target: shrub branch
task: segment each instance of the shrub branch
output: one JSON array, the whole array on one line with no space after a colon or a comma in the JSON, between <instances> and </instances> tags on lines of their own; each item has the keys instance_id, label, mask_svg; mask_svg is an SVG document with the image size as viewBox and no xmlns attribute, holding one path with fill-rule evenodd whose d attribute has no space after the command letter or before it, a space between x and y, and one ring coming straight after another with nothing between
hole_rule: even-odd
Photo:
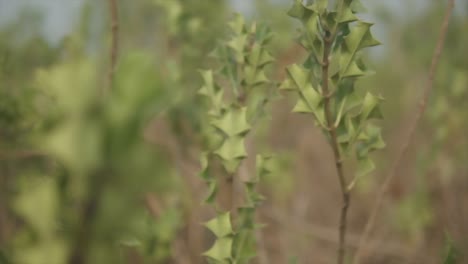
<instances>
[{"instance_id":1,"label":"shrub branch","mask_svg":"<svg viewBox=\"0 0 468 264\"><path fill-rule=\"evenodd\" d=\"M339 231L339 241L337 259L337 264L342 264L344 260L345 250L345 243L347 223L346 224L347 214L350 202L350 197L343 169L342 162L337 136L336 128L331 110L331 99L329 85L329 58L334 39L335 33L331 36L325 36L324 41L324 50L322 62L322 86L324 98L324 104L325 112L328 128L331 138L331 144L333 151L335 164L339 180L340 188L342 195L342 206L340 214Z\"/></svg>"},{"instance_id":2,"label":"shrub branch","mask_svg":"<svg viewBox=\"0 0 468 264\"><path fill-rule=\"evenodd\" d=\"M114 78L116 65L118 56L119 42L118 43L119 35L119 26L118 5L117 0L108 0L111 19L111 45L109 57L110 57L110 64L107 77L108 79L108 84L107 89L109 93L113 89L114 83Z\"/></svg>"},{"instance_id":3,"label":"shrub branch","mask_svg":"<svg viewBox=\"0 0 468 264\"><path fill-rule=\"evenodd\" d=\"M426 109L428 100L431 93L437 68L445 42L450 18L454 8L454 0L448 0L448 6L446 10L442 25L432 59L428 75L424 88L423 94L418 106L413 120L410 125L406 138L401 145L396 158L390 170L380 188L377 194L376 201L359 242L357 250L353 260L355 264L360 263L361 260L364 254L364 247L375 225L377 216L382 206L384 198L389 188L390 183L396 174L400 166L403 159L407 153L414 136L419 123Z\"/></svg>"}]
</instances>

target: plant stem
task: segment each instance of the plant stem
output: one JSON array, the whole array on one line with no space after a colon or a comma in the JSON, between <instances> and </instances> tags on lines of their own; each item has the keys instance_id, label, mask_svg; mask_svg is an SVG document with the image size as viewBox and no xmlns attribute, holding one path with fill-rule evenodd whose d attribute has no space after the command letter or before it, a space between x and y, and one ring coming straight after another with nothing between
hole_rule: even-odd
<instances>
[{"instance_id":1,"label":"plant stem","mask_svg":"<svg viewBox=\"0 0 468 264\"><path fill-rule=\"evenodd\" d=\"M235 173L231 173L233 174L229 174L226 179L227 191L226 193L227 197L227 209L232 212L231 216L234 217L235 206L234 203L234 197L235 189L234 191L235 186L234 183L235 177Z\"/></svg>"},{"instance_id":2,"label":"plant stem","mask_svg":"<svg viewBox=\"0 0 468 264\"><path fill-rule=\"evenodd\" d=\"M117 61L119 45L118 46L119 40L119 26L118 5L117 0L108 0L109 7L111 19L111 42L110 55L109 53L110 59L110 65L108 73L108 87L106 92L110 92L114 85L114 78Z\"/></svg>"},{"instance_id":3,"label":"plant stem","mask_svg":"<svg viewBox=\"0 0 468 264\"><path fill-rule=\"evenodd\" d=\"M436 71L444 45L448 29L449 21L454 8L454 0L448 0L448 5L439 35L436 47L432 59L431 64L422 97L417 108L414 118L411 123L406 137L399 149L397 156L389 172L377 193L377 196L369 218L365 227L352 263L358 264L363 256L364 252L364 246L372 230L375 225L377 216L382 206L385 195L388 190L390 183L396 174L408 150L414 136L419 123L425 111L430 94L432 89Z\"/></svg>"},{"instance_id":4,"label":"plant stem","mask_svg":"<svg viewBox=\"0 0 468 264\"><path fill-rule=\"evenodd\" d=\"M342 264L344 260L345 250L345 243L347 223L347 214L350 203L350 195L343 170L342 160L339 148L336 130L336 128L331 110L331 100L332 94L329 88L329 65L330 63L329 58L336 33L331 34L327 30L324 40L324 50L322 62L322 91L324 98L324 105L326 118L329 132L331 137L330 139L332 148L341 191L342 195L342 206L340 215L339 230L339 241L337 257L337 263Z\"/></svg>"},{"instance_id":5,"label":"plant stem","mask_svg":"<svg viewBox=\"0 0 468 264\"><path fill-rule=\"evenodd\" d=\"M93 234L93 230L95 219L97 218L98 212L102 198L102 193L104 188L105 178L107 171L98 171L89 175L90 179L89 185L88 195L80 215L80 220L72 250L68 260L68 264L83 264L88 263L88 259L89 251Z\"/></svg>"},{"instance_id":6,"label":"plant stem","mask_svg":"<svg viewBox=\"0 0 468 264\"><path fill-rule=\"evenodd\" d=\"M110 171L105 165L103 169L98 169L94 172L88 175L88 196L84 203L80 216L79 225L77 229L76 236L68 261L69 264L83 264L88 263L87 256L88 258L93 232L94 223L98 215L98 211L102 200L102 195L106 185L109 172ZM112 41L110 51L110 63L107 78L107 87L101 88L101 104L105 104L103 100L104 96L111 91L114 85L115 70L117 61L118 51L118 5L117 0L108 0L111 20L111 35Z\"/></svg>"}]
</instances>

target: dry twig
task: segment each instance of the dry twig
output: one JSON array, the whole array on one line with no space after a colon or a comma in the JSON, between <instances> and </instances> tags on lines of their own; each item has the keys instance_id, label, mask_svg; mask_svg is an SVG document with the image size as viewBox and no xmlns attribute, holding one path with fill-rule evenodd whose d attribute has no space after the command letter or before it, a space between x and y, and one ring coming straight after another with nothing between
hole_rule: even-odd
<instances>
[{"instance_id":1,"label":"dry twig","mask_svg":"<svg viewBox=\"0 0 468 264\"><path fill-rule=\"evenodd\" d=\"M410 124L407 136L397 153L397 157L391 167L391 169L384 180L377 194L376 201L362 235L355 255L352 263L359 264L364 254L365 244L371 233L375 225L377 216L382 206L384 198L389 188L390 183L396 174L403 160L407 153L414 136L419 123L425 111L429 97L433 88L434 79L445 41L448 29L449 21L454 8L454 0L448 0L448 5L442 25L435 50L432 59L427 80L425 84L423 94L415 114L414 119Z\"/></svg>"}]
</instances>

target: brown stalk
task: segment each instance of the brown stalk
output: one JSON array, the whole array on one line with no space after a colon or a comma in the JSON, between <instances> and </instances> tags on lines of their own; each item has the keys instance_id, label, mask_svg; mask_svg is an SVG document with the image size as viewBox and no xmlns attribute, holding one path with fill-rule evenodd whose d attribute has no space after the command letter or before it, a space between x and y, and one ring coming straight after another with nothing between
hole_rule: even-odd
<instances>
[{"instance_id":1,"label":"brown stalk","mask_svg":"<svg viewBox=\"0 0 468 264\"><path fill-rule=\"evenodd\" d=\"M111 91L114 85L115 70L117 62L119 45L119 26L118 5L117 0L108 0L110 13L111 17L111 37L110 60L110 64L108 74L108 81L107 92Z\"/></svg>"},{"instance_id":2,"label":"brown stalk","mask_svg":"<svg viewBox=\"0 0 468 264\"><path fill-rule=\"evenodd\" d=\"M339 148L336 129L331 110L331 98L332 94L329 88L329 63L330 65L329 57L336 34L330 34L328 31L327 34L324 38L324 51L322 61L322 90L324 98L324 102L325 114L329 131L331 138L331 144L333 151L335 163L342 195L342 206L340 214L339 231L339 240L337 258L337 264L343 264L345 253L345 244L347 224L347 214L350 203L350 194L347 186L346 179L344 174L342 160Z\"/></svg>"},{"instance_id":3,"label":"brown stalk","mask_svg":"<svg viewBox=\"0 0 468 264\"><path fill-rule=\"evenodd\" d=\"M84 203L80 217L79 225L76 234L76 238L72 247L70 256L68 260L68 264L83 264L88 263L87 259L91 242L94 222L97 216L102 196L102 194L106 181L106 175L110 174L109 170L105 168L97 171L89 175L90 179L87 199ZM114 78L118 52L118 5L117 0L108 0L111 19L111 30L112 42L110 52L110 63L107 78L107 86L102 91L102 98L106 93L111 91L114 85Z\"/></svg>"},{"instance_id":4,"label":"brown stalk","mask_svg":"<svg viewBox=\"0 0 468 264\"><path fill-rule=\"evenodd\" d=\"M414 136L419 123L426 109L428 100L431 93L437 68L444 45L448 29L449 21L454 8L454 0L448 0L448 5L445 14L435 50L432 59L427 80L424 87L423 94L418 106L413 120L410 124L407 136L400 147L397 156L392 165L390 170L380 188L377 194L376 201L359 242L357 250L352 263L359 264L364 254L364 247L376 223L377 216L382 206L384 198L389 188L390 183L398 171L403 159L407 153Z\"/></svg>"}]
</instances>

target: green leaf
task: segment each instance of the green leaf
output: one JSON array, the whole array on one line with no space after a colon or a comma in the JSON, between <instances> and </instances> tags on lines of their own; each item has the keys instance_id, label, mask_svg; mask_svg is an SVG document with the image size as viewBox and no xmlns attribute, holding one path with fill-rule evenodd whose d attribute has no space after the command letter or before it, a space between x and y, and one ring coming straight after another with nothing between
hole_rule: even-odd
<instances>
[{"instance_id":1,"label":"green leaf","mask_svg":"<svg viewBox=\"0 0 468 264\"><path fill-rule=\"evenodd\" d=\"M258 67L262 67L274 61L274 59L269 52L262 47L259 43L254 43L252 49L249 53L248 58L248 63L252 66L256 68Z\"/></svg>"},{"instance_id":2,"label":"green leaf","mask_svg":"<svg viewBox=\"0 0 468 264\"><path fill-rule=\"evenodd\" d=\"M305 31L300 38L299 41L307 50L312 50L317 57L322 54L321 46L322 47L320 40L321 36L319 29L320 19L319 12L316 11L321 11L326 1L320 1L311 6L305 6L301 0L296 0L292 7L288 13L291 16L296 18L300 20L304 26Z\"/></svg>"},{"instance_id":3,"label":"green leaf","mask_svg":"<svg viewBox=\"0 0 468 264\"><path fill-rule=\"evenodd\" d=\"M240 264L247 264L253 262L250 260L257 255L256 248L255 234L250 230L243 230L236 236L234 242L233 249L235 253L233 263Z\"/></svg>"},{"instance_id":4,"label":"green leaf","mask_svg":"<svg viewBox=\"0 0 468 264\"><path fill-rule=\"evenodd\" d=\"M257 181L261 179L264 176L269 174L273 172L274 168L274 160L272 156L270 155L265 155L257 154L256 159L256 168L257 174L256 172L257 177Z\"/></svg>"},{"instance_id":5,"label":"green leaf","mask_svg":"<svg viewBox=\"0 0 468 264\"><path fill-rule=\"evenodd\" d=\"M278 89L280 90L291 91L296 91L297 89L297 88L294 83L294 81L289 78L286 78L280 85Z\"/></svg>"},{"instance_id":6,"label":"green leaf","mask_svg":"<svg viewBox=\"0 0 468 264\"><path fill-rule=\"evenodd\" d=\"M367 10L365 6L364 6L360 0L353 0L350 6L353 13L363 13L367 12Z\"/></svg>"},{"instance_id":7,"label":"green leaf","mask_svg":"<svg viewBox=\"0 0 468 264\"><path fill-rule=\"evenodd\" d=\"M235 56L237 63L241 64L244 63L244 50L247 43L247 35L237 35L239 36L234 36L227 44L227 46L231 48L235 53Z\"/></svg>"},{"instance_id":8,"label":"green leaf","mask_svg":"<svg viewBox=\"0 0 468 264\"><path fill-rule=\"evenodd\" d=\"M204 200L204 202L210 204L215 202L216 196L218 192L218 185L216 181L214 180L209 180L208 182L207 180L208 188L208 192Z\"/></svg>"},{"instance_id":9,"label":"green leaf","mask_svg":"<svg viewBox=\"0 0 468 264\"><path fill-rule=\"evenodd\" d=\"M207 251L202 254L216 261L220 261L216 263L219 263L228 264L232 254L232 249L233 239L230 237L223 237L225 238L220 238L216 240L213 246Z\"/></svg>"},{"instance_id":10,"label":"green leaf","mask_svg":"<svg viewBox=\"0 0 468 264\"><path fill-rule=\"evenodd\" d=\"M366 131L362 132L359 136L359 141L361 141L357 144L356 153L358 159L363 159L367 157L369 153L375 150L382 149L386 146L386 145L382 138L381 132L381 128L372 125L368 125Z\"/></svg>"},{"instance_id":11,"label":"green leaf","mask_svg":"<svg viewBox=\"0 0 468 264\"><path fill-rule=\"evenodd\" d=\"M337 113L336 119L333 126L338 127L341 121L345 107L347 99L346 96L341 103L338 105L340 105Z\"/></svg>"},{"instance_id":12,"label":"green leaf","mask_svg":"<svg viewBox=\"0 0 468 264\"><path fill-rule=\"evenodd\" d=\"M237 136L231 137L226 139L223 143L221 147L214 153L218 155L223 159L223 164L228 172L232 173L239 165L241 160L245 158L247 155L244 143L244 139L243 136Z\"/></svg>"},{"instance_id":13,"label":"green leaf","mask_svg":"<svg viewBox=\"0 0 468 264\"><path fill-rule=\"evenodd\" d=\"M351 146L347 145L347 144L355 138L357 137L357 129L359 125L358 121L350 115L345 115L344 120L344 122L341 122L339 126L337 128L338 137L338 141L340 144L343 143L345 152L349 150L346 148Z\"/></svg>"},{"instance_id":14,"label":"green leaf","mask_svg":"<svg viewBox=\"0 0 468 264\"><path fill-rule=\"evenodd\" d=\"M287 74L291 81L290 85L294 85L295 89L299 91L300 92L307 89L313 89L310 83L309 84L310 72L305 69L295 64L292 65L287 67Z\"/></svg>"},{"instance_id":15,"label":"green leaf","mask_svg":"<svg viewBox=\"0 0 468 264\"><path fill-rule=\"evenodd\" d=\"M223 108L223 94L222 90L219 89L214 82L213 72L210 70L201 70L200 72L202 76L204 83L204 84L198 91L199 95L203 95L209 98L212 105L212 107L209 113L210 114L214 116L218 116L221 112Z\"/></svg>"},{"instance_id":16,"label":"green leaf","mask_svg":"<svg viewBox=\"0 0 468 264\"><path fill-rule=\"evenodd\" d=\"M307 70L295 64L287 68L288 77L289 81L283 83L280 88L287 89L291 89L295 90L299 93L300 97L292 112L309 113L313 113L320 125L325 126L325 117L324 113L323 108L319 106L323 98L317 90L313 88L311 82L309 81L311 73ZM293 86L290 88L286 87L288 86Z\"/></svg>"},{"instance_id":17,"label":"green leaf","mask_svg":"<svg viewBox=\"0 0 468 264\"><path fill-rule=\"evenodd\" d=\"M228 137L232 137L238 135L242 135L250 130L250 126L247 122L247 107L238 108L233 106L226 112L225 112L223 116L219 119L214 120L211 124L220 130L228 136Z\"/></svg>"},{"instance_id":18,"label":"green leaf","mask_svg":"<svg viewBox=\"0 0 468 264\"><path fill-rule=\"evenodd\" d=\"M222 163L226 171L230 174L232 174L236 172L240 165L243 158L238 158L240 159L228 160L223 160Z\"/></svg>"},{"instance_id":19,"label":"green leaf","mask_svg":"<svg viewBox=\"0 0 468 264\"><path fill-rule=\"evenodd\" d=\"M302 45L308 49L313 51L316 56L321 56L322 54L322 44L320 40L321 39L321 35L319 30L320 18L317 14L313 14L303 22L305 27L306 31L303 37L302 44ZM306 43L303 42L306 41Z\"/></svg>"},{"instance_id":20,"label":"green leaf","mask_svg":"<svg viewBox=\"0 0 468 264\"><path fill-rule=\"evenodd\" d=\"M366 157L366 158L358 160L358 165L356 173L354 178L349 184L347 188L349 189L347 190L352 190L357 183L360 178L368 174L374 170L375 169L375 165L372 160L368 157Z\"/></svg>"},{"instance_id":21,"label":"green leaf","mask_svg":"<svg viewBox=\"0 0 468 264\"><path fill-rule=\"evenodd\" d=\"M302 0L295 0L293 5L287 13L289 16L302 20L306 17L310 16L313 12L312 10L308 9L303 5Z\"/></svg>"},{"instance_id":22,"label":"green leaf","mask_svg":"<svg viewBox=\"0 0 468 264\"><path fill-rule=\"evenodd\" d=\"M214 81L213 74L212 70L200 70L200 75L201 73L204 83L204 85L200 88L198 92L199 94L207 96L207 97L212 98L216 96L217 90L215 87Z\"/></svg>"},{"instance_id":23,"label":"green leaf","mask_svg":"<svg viewBox=\"0 0 468 264\"><path fill-rule=\"evenodd\" d=\"M208 162L208 153L202 153L200 157L200 161L201 169L199 174L201 178L202 178L205 180L209 180L208 167L209 163Z\"/></svg>"},{"instance_id":24,"label":"green leaf","mask_svg":"<svg viewBox=\"0 0 468 264\"><path fill-rule=\"evenodd\" d=\"M355 61L356 57L358 51L366 47L376 46L381 43L374 39L370 31L371 23L368 23L359 21L356 26L352 27L349 34L345 37L342 46L340 56L340 76L353 76L362 75L362 71L358 65Z\"/></svg>"},{"instance_id":25,"label":"green leaf","mask_svg":"<svg viewBox=\"0 0 468 264\"><path fill-rule=\"evenodd\" d=\"M312 6L312 10L313 9L317 12L321 14L325 13L326 10L328 6L328 0L318 0L314 1L314 2Z\"/></svg>"},{"instance_id":26,"label":"green leaf","mask_svg":"<svg viewBox=\"0 0 468 264\"><path fill-rule=\"evenodd\" d=\"M217 181L213 179L210 175L209 166L208 155L207 153L203 153L202 152L200 161L201 165L201 171L198 175L203 179L204 179L208 186L208 193L205 199L204 200L205 203L213 203L215 200L218 190L218 186Z\"/></svg>"},{"instance_id":27,"label":"green leaf","mask_svg":"<svg viewBox=\"0 0 468 264\"><path fill-rule=\"evenodd\" d=\"M255 181L251 181L249 182L245 182L245 187L247 199L247 202L248 206L255 207L265 200L265 197L257 192L256 189L257 182Z\"/></svg>"},{"instance_id":28,"label":"green leaf","mask_svg":"<svg viewBox=\"0 0 468 264\"><path fill-rule=\"evenodd\" d=\"M338 23L349 23L358 20L357 16L355 15L350 7L351 6L346 6L340 13L339 20L338 18Z\"/></svg>"},{"instance_id":29,"label":"green leaf","mask_svg":"<svg viewBox=\"0 0 468 264\"><path fill-rule=\"evenodd\" d=\"M207 152L208 151L212 151L217 149L221 146L224 141L225 137L218 129L211 125L210 126L206 126L203 131L203 132L205 136L206 144L205 144ZM212 114L212 111L208 112ZM212 119L215 117L211 118Z\"/></svg>"},{"instance_id":30,"label":"green leaf","mask_svg":"<svg viewBox=\"0 0 468 264\"><path fill-rule=\"evenodd\" d=\"M219 214L213 219L205 223L205 226L211 231L212 231L217 238L223 238L231 235L234 234L231 222L231 219L230 212L224 212L226 213L221 213Z\"/></svg>"},{"instance_id":31,"label":"green leaf","mask_svg":"<svg viewBox=\"0 0 468 264\"><path fill-rule=\"evenodd\" d=\"M381 112L379 107L379 103L383 100L381 97L377 97L368 92L364 98L362 105L362 108L360 114L360 118L361 122L374 118L377 119L381 119L383 116Z\"/></svg>"},{"instance_id":32,"label":"green leaf","mask_svg":"<svg viewBox=\"0 0 468 264\"><path fill-rule=\"evenodd\" d=\"M236 35L240 35L244 32L245 26L245 21L242 15L241 15L237 13L233 16L235 17L228 23L229 26L233 31Z\"/></svg>"},{"instance_id":33,"label":"green leaf","mask_svg":"<svg viewBox=\"0 0 468 264\"><path fill-rule=\"evenodd\" d=\"M245 77L245 82L247 86L255 86L263 84L268 82L268 79L265 74L264 71L255 67L250 66L246 66L244 67Z\"/></svg>"},{"instance_id":34,"label":"green leaf","mask_svg":"<svg viewBox=\"0 0 468 264\"><path fill-rule=\"evenodd\" d=\"M361 69L357 63L353 61L354 62L351 62L345 72L342 72L340 76L341 78L350 77L357 77L365 75L367 73L362 69Z\"/></svg>"}]
</instances>

